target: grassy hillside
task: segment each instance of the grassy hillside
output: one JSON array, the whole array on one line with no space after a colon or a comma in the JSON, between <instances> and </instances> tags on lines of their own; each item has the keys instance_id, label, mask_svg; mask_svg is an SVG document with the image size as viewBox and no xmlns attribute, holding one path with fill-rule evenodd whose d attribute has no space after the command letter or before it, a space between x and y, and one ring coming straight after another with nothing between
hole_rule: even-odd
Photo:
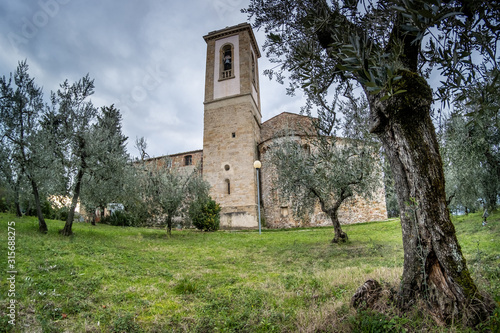
<instances>
[{"instance_id":1,"label":"grassy hillside","mask_svg":"<svg viewBox=\"0 0 500 333\"><path fill-rule=\"evenodd\" d=\"M74 236L67 238L58 234L64 223L48 220L49 235L38 234L36 219L29 217L19 218L0 214L0 271L13 270L7 266L7 240L8 222L15 221L16 255L15 259L17 315L15 329L7 325L8 281L3 277L0 282L0 331L25 332L165 332L169 331L210 332L287 332L405 331L444 331L427 318L421 317L418 311L398 315L389 305L385 316L369 313L357 313L349 307L350 296L366 279L371 278L396 286L402 273L403 255L399 220L344 226L350 238L347 244L331 245L332 228L266 231L259 236L258 232L227 232L205 233L192 230L174 231L171 238L167 238L166 231L141 228L127 228L79 223L74 226ZM478 285L500 301L500 214L492 214L487 226L482 226L479 214L455 219L458 236L469 266Z\"/></svg>"}]
</instances>

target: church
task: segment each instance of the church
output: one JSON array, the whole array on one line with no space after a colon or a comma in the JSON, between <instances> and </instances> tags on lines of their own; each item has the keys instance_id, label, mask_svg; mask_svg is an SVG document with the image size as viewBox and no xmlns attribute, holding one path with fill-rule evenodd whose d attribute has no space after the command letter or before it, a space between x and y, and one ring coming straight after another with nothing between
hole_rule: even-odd
<instances>
[{"instance_id":1,"label":"church","mask_svg":"<svg viewBox=\"0 0 500 333\"><path fill-rule=\"evenodd\" d=\"M294 135L300 136L300 125L311 121L308 117L284 112L262 123L258 60L261 56L251 25L246 22L238 25L211 32L203 37L207 46L204 107L204 120L203 149L154 158L156 160L168 160L169 167L178 168L185 172L193 172L197 166L201 166L202 177L211 185L211 196L221 207L221 227L229 229L258 228L259 202L261 211L261 220L264 227L272 228L318 226L331 225L331 221L318 207L312 215L306 218L298 218L293 215L286 203L281 203L273 189L273 171L266 154L270 146L284 128L295 128ZM370 200L359 198L344 204L339 213L340 222L344 224L387 219L383 182L381 180L380 188ZM259 178L253 164L258 159L261 163Z\"/></svg>"}]
</instances>

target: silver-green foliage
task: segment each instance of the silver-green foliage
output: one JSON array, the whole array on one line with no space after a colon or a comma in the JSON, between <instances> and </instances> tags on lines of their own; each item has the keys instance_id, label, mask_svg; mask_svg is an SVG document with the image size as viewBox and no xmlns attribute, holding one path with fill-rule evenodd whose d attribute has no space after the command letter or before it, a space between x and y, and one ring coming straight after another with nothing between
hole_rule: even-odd
<instances>
[{"instance_id":1,"label":"silver-green foliage","mask_svg":"<svg viewBox=\"0 0 500 333\"><path fill-rule=\"evenodd\" d=\"M0 79L0 135L2 160L0 163L5 182L13 190L17 208L19 214L19 196L23 191L22 187L28 187L33 195L39 221L39 230L46 233L47 229L40 206L42 185L49 174L51 157L47 150L47 142L41 130L40 123L45 107L42 89L35 84L34 79L29 76L28 71L29 67L26 61L21 61L15 72L8 80L5 76Z\"/></svg>"},{"instance_id":2,"label":"silver-green foliage","mask_svg":"<svg viewBox=\"0 0 500 333\"><path fill-rule=\"evenodd\" d=\"M132 213L138 217L157 221L166 226L169 235L174 224L174 218L185 218L189 205L200 198L208 198L209 184L203 180L201 174L197 168L189 172L185 172L181 169L173 168L163 164L157 164L155 160L135 162L135 178L133 182L136 186L134 189L135 193L130 195L135 198L132 202L128 199L128 207Z\"/></svg>"},{"instance_id":3,"label":"silver-green foliage","mask_svg":"<svg viewBox=\"0 0 500 333\"><path fill-rule=\"evenodd\" d=\"M270 60L279 65L265 71L269 76L274 76L282 83L289 74L291 92L301 87L309 99L318 105L327 106L328 88L340 82L357 81L370 93L384 93L384 99L406 92L398 88L398 81L402 80L401 70L420 71L427 79L432 69L438 69L443 77L436 95L442 100L447 100L455 94L464 97L470 85L479 80L484 81L489 69L499 68L498 49L500 38L498 31L498 19L500 12L498 1L459 0L455 1L430 0L336 1L314 0L293 0L284 2L280 0L254 0L245 11L253 20L256 27L265 29L267 37L264 47Z\"/></svg>"},{"instance_id":4,"label":"silver-green foliage","mask_svg":"<svg viewBox=\"0 0 500 333\"><path fill-rule=\"evenodd\" d=\"M92 158L92 164L94 165L84 177L84 187L82 188L81 201L88 211L91 212L96 208L104 208L109 203L121 203L128 194L124 191L125 183L129 178L127 177L128 169L132 167L129 162L129 157L125 146L127 138L122 134L121 127L121 114L113 105L109 107L101 107L97 115L97 121L92 130L94 136L92 141L93 149L95 153Z\"/></svg>"},{"instance_id":5,"label":"silver-green foliage","mask_svg":"<svg viewBox=\"0 0 500 333\"><path fill-rule=\"evenodd\" d=\"M66 235L70 235L76 207L79 200L88 205L89 210L120 198L121 181L126 167L128 156L124 146L126 138L121 134L121 117L119 112L114 106L99 108L95 107L90 100L90 96L94 93L94 81L87 75L72 84L67 81L63 83L58 91L52 94L52 109L47 113L45 124L48 134L52 139L54 156L59 162L58 174L54 181L63 192L72 197L71 204L65 227L61 232Z\"/></svg>"},{"instance_id":6,"label":"silver-green foliage","mask_svg":"<svg viewBox=\"0 0 500 333\"><path fill-rule=\"evenodd\" d=\"M369 196L380 178L376 177L376 152L373 147L353 140L330 137L316 138L308 142L310 149L299 139L292 137L285 137L282 142L272 147L273 161L278 171L280 193L284 196L289 198L296 197L294 209L298 212L308 211L313 208L316 199L323 203L327 212L341 198L345 199L351 198L355 195Z\"/></svg>"},{"instance_id":7,"label":"silver-green foliage","mask_svg":"<svg viewBox=\"0 0 500 333\"><path fill-rule=\"evenodd\" d=\"M498 95L499 83L493 82L489 84L479 84L472 89L465 101L458 102L453 113L445 122L441 138L442 152L446 178L446 188L450 203L452 209L465 212L477 209L483 205L491 209L496 209L500 192L500 99ZM497 87L491 91L488 86Z\"/></svg>"},{"instance_id":8,"label":"silver-green foliage","mask_svg":"<svg viewBox=\"0 0 500 333\"><path fill-rule=\"evenodd\" d=\"M338 210L343 203L356 197L371 197L375 189L382 184L380 162L378 156L378 146L363 129L367 129L362 124L366 116L366 104L364 104L365 109L359 108L350 114L356 116L346 121L350 123L355 122L360 123L356 130L348 125L344 134L351 136L347 138L340 138L325 134L324 127L333 119L326 120L322 117L311 119L314 125L312 132L305 129L305 135L301 137L293 135L285 136L277 141L269 150L272 163L275 167L277 175L276 187L282 199L290 201L295 215L302 216L312 213L318 202L323 212L330 217L336 229L336 239L342 233L338 219ZM340 103L340 108L357 107L356 102L352 99L349 103ZM326 127L331 129L336 126L332 125Z\"/></svg>"}]
</instances>

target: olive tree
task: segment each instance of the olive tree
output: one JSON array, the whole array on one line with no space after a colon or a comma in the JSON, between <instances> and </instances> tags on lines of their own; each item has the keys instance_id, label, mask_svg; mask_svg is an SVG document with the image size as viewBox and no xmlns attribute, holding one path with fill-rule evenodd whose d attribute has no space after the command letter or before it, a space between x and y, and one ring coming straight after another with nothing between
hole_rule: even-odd
<instances>
[{"instance_id":1,"label":"olive tree","mask_svg":"<svg viewBox=\"0 0 500 333\"><path fill-rule=\"evenodd\" d=\"M129 157L125 147L127 139L122 133L121 126L122 117L118 109L112 105L108 107L101 107L97 115L97 122L92 130L93 134L93 145L95 146L93 160L94 165L84 177L83 181L85 186L82 188L81 197L82 204L88 213L92 212L92 224L95 224L95 211L99 208L102 212L109 203L122 203L127 195L124 190L126 181L128 180L128 168L130 168Z\"/></svg>"},{"instance_id":2,"label":"olive tree","mask_svg":"<svg viewBox=\"0 0 500 333\"><path fill-rule=\"evenodd\" d=\"M445 169L445 173L447 184L446 188L450 207L467 212L478 208L482 204L490 210L496 209L500 191L500 154L498 148L500 144L500 99L497 92L500 86L499 81L489 84L479 83L470 89L465 99L456 102L452 114L445 120L441 136L442 153ZM492 73L490 81L494 79L495 74Z\"/></svg>"},{"instance_id":3,"label":"olive tree","mask_svg":"<svg viewBox=\"0 0 500 333\"><path fill-rule=\"evenodd\" d=\"M382 183L380 160L378 158L378 146L367 134L362 131L366 127L362 125L366 117L367 105L350 98L349 102L339 102L339 108L352 108L352 112L345 121L344 138L339 138L333 135L338 124L338 120L321 113L318 118L310 118L312 126L308 129L303 128L304 136L299 136L285 132L285 136L269 148L268 152L271 156L270 160L276 171L276 179L274 185L282 199L290 201L295 215L302 216L313 213L318 202L322 211L331 219L335 234L332 243L346 242L348 238L347 234L342 230L338 214L341 205L351 200L361 197L369 198ZM352 125L358 124L358 127Z\"/></svg>"},{"instance_id":4,"label":"olive tree","mask_svg":"<svg viewBox=\"0 0 500 333\"><path fill-rule=\"evenodd\" d=\"M201 197L208 197L209 184L202 179L200 172L196 169L188 173L175 168L169 167L162 163L157 163L153 160L148 162L147 160L138 164L139 169L137 174L140 194L142 198L141 209L146 210L151 218L156 220L165 225L169 236L171 235L174 218L184 216L188 208L190 203Z\"/></svg>"},{"instance_id":5,"label":"olive tree","mask_svg":"<svg viewBox=\"0 0 500 333\"><path fill-rule=\"evenodd\" d=\"M14 164L14 160L12 154L13 153L5 139L0 140L0 183L3 189L2 193L6 193L6 198L5 198L7 202L13 202L16 216L21 217L22 215L20 201L21 193L21 175L15 172ZM0 200L4 200L2 197Z\"/></svg>"},{"instance_id":6,"label":"olive tree","mask_svg":"<svg viewBox=\"0 0 500 333\"><path fill-rule=\"evenodd\" d=\"M34 84L34 79L29 76L28 71L29 67L26 61L19 63L15 73L8 79L4 76L0 78L0 140L2 144L2 155L8 159L1 162L4 176L8 177L8 182L14 193L17 214L21 214L19 203L19 196L22 179L25 178L31 188L39 223L39 231L45 234L48 230L41 208L40 184L45 177L44 173L50 160L44 145L44 138L40 133L40 120L45 108L42 89Z\"/></svg>"},{"instance_id":7,"label":"olive tree","mask_svg":"<svg viewBox=\"0 0 500 333\"><path fill-rule=\"evenodd\" d=\"M467 128L466 120L460 115L454 114L448 119L446 119L442 136L441 152L443 159L446 181L446 192L450 209L467 213L475 211L480 207L481 189L485 177L486 170L479 165L482 161L475 136Z\"/></svg>"},{"instance_id":8,"label":"olive tree","mask_svg":"<svg viewBox=\"0 0 500 333\"><path fill-rule=\"evenodd\" d=\"M438 90L438 97L445 99L459 93L474 81L484 78L485 68L498 67L496 48L499 40L497 23L500 11L497 1L453 0L448 1L434 0L345 0L252 0L246 11L254 22L254 27L264 29L268 37L265 46L268 56L282 66L267 72L281 80L288 74L292 89L301 88L311 102L323 111L335 113L329 101L331 89L337 84L347 89L360 86L370 103L370 129L381 141L392 170L400 209L404 254L404 268L397 302L404 311L420 300L424 300L436 320L442 323L450 323L460 318L469 325L475 325L488 316L491 310L472 279L457 239L447 206L444 174L435 129L430 116L433 92L427 80L432 66L438 67L444 77L443 84Z\"/></svg>"},{"instance_id":9,"label":"olive tree","mask_svg":"<svg viewBox=\"0 0 500 333\"><path fill-rule=\"evenodd\" d=\"M93 210L97 206L104 205L106 201L119 197L121 178L127 163L128 156L125 150L125 143L126 139L121 132L121 114L114 106L96 108L89 99L94 92L94 81L87 75L71 85L67 80L61 85L59 90L52 94L52 109L46 114L44 125L47 137L50 137L54 159L59 162L58 174L53 181L64 186L66 194L71 195L71 202L66 223L60 234L68 236L72 234L72 225L74 220L76 207L81 198L82 204L87 204L89 210Z\"/></svg>"},{"instance_id":10,"label":"olive tree","mask_svg":"<svg viewBox=\"0 0 500 333\"><path fill-rule=\"evenodd\" d=\"M203 180L199 166L187 171L181 167L172 167L172 162L169 157L161 158L149 158L147 151L147 141L144 137L136 138L135 146L141 157L132 163L134 171L129 175L125 188L130 189L134 188L134 193L128 196L125 206L135 218L154 220L165 226L170 237L174 218L184 218L187 214L190 206L197 202L206 202L209 198L209 183Z\"/></svg>"},{"instance_id":11,"label":"olive tree","mask_svg":"<svg viewBox=\"0 0 500 333\"><path fill-rule=\"evenodd\" d=\"M97 147L92 143L95 133L94 129L97 113L97 109L88 98L94 93L94 82L88 75L71 85L67 80L60 85L60 89L51 95L52 103L52 111L48 125L53 127L50 130L54 138L53 143L56 154L61 156L60 162L64 165L64 173L60 176L67 187L67 193L72 196L65 227L59 232L66 236L72 235L72 225L74 220L75 212L80 196L84 177L92 166L93 156Z\"/></svg>"}]
</instances>

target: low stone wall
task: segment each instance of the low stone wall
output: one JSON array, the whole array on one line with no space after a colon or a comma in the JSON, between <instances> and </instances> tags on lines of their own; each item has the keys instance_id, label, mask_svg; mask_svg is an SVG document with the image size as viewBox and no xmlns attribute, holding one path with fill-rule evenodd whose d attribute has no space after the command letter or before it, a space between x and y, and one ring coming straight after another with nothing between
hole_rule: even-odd
<instances>
[{"instance_id":1,"label":"low stone wall","mask_svg":"<svg viewBox=\"0 0 500 333\"><path fill-rule=\"evenodd\" d=\"M221 229L253 229L258 228L257 209L256 205L251 205L253 206L222 207L220 215L220 225Z\"/></svg>"}]
</instances>

